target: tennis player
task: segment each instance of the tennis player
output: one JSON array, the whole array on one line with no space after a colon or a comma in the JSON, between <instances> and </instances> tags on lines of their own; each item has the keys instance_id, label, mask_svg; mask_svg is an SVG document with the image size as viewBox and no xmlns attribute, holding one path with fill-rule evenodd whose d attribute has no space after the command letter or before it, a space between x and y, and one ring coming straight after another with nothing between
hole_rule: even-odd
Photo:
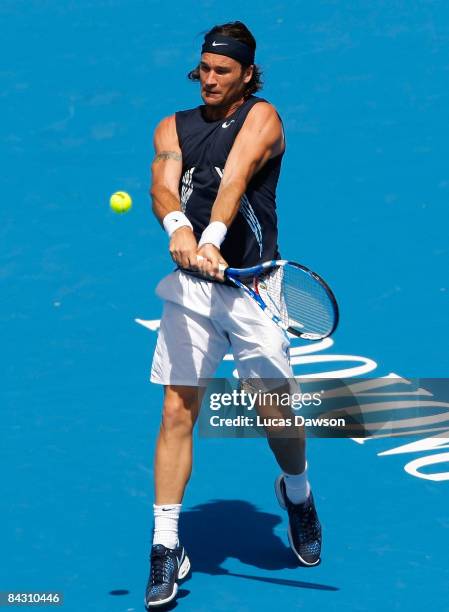
<instances>
[{"instance_id":1,"label":"tennis player","mask_svg":"<svg viewBox=\"0 0 449 612\"><path fill-rule=\"evenodd\" d=\"M184 491L192 468L192 431L199 411L200 379L212 378L224 355L231 348L240 379L292 379L293 375L289 361L289 340L285 333L260 311L256 303L241 290L223 283L219 264L240 268L279 258L277 240L276 189L285 147L282 123L274 107L268 102L254 95L261 87L260 71L255 64L256 41L246 26L239 21L213 27L205 36L199 64L188 76L192 81L199 81L203 105L165 118L155 130L151 193L154 213L168 234L170 255L179 268L159 282L157 293L165 302L150 380L164 386L163 416L155 453L154 535L151 553L151 568L145 599L146 607L164 605L176 597L179 582L190 570L190 561L178 537L178 523ZM288 512L290 545L301 564L311 566L320 562L321 530L308 480L304 435L286 440L269 439L269 444L281 469L275 488L279 502ZM198 274L186 273L185 268Z\"/></svg>"}]
</instances>

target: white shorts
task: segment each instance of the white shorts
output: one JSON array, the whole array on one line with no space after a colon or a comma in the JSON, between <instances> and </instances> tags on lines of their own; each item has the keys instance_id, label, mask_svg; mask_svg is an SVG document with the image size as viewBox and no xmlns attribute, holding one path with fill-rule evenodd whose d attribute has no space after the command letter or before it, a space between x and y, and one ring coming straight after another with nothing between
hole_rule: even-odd
<instances>
[{"instance_id":1,"label":"white shorts","mask_svg":"<svg viewBox=\"0 0 449 612\"><path fill-rule=\"evenodd\" d=\"M156 291L157 295L165 301L151 372L151 381L162 385L175 385L198 386L201 379L211 379L224 356L231 348L240 378L292 379L293 375L289 361L289 340L287 335L263 313L259 306L242 290L218 283L209 282L177 270L164 278L158 285Z\"/></svg>"}]
</instances>

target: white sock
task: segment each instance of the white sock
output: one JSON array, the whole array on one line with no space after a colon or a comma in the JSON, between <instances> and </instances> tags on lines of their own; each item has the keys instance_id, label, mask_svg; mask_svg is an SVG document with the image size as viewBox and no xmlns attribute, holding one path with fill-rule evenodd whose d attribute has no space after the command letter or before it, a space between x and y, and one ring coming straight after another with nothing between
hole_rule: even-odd
<instances>
[{"instance_id":1,"label":"white sock","mask_svg":"<svg viewBox=\"0 0 449 612\"><path fill-rule=\"evenodd\" d=\"M176 548L178 544L178 522L181 508L181 504L171 504L157 505L153 504L154 514L154 524L153 545L157 544L161 544L170 549Z\"/></svg>"},{"instance_id":2,"label":"white sock","mask_svg":"<svg viewBox=\"0 0 449 612\"><path fill-rule=\"evenodd\" d=\"M284 474L284 480L286 488L286 493L290 501L295 504L305 503L310 493L310 487L307 474L307 462L304 470L301 474L295 475Z\"/></svg>"}]
</instances>

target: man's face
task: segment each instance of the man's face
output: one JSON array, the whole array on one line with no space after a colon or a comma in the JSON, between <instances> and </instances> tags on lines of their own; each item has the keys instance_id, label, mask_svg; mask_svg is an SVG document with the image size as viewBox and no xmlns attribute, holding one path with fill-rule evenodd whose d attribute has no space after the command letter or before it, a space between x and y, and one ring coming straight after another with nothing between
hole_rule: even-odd
<instances>
[{"instance_id":1,"label":"man's face","mask_svg":"<svg viewBox=\"0 0 449 612\"><path fill-rule=\"evenodd\" d=\"M201 93L202 98L205 104L216 107L229 105L238 100L242 97L246 84L251 80L252 74L252 66L243 71L240 62L226 56L210 53L204 53L201 58L199 69L200 73Z\"/></svg>"}]
</instances>

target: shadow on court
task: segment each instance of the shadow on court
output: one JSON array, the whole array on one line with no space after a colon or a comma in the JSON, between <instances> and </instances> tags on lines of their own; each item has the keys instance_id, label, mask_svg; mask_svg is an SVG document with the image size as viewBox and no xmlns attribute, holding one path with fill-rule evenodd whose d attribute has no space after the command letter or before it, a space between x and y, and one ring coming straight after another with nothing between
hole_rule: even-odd
<instances>
[{"instance_id":1,"label":"shadow on court","mask_svg":"<svg viewBox=\"0 0 449 612\"><path fill-rule=\"evenodd\" d=\"M192 563L192 571L215 575L226 575L274 584L301 588L338 591L338 587L310 582L236 573L227 570L221 566L229 558L234 558L247 565L263 570L298 569L299 572L308 568L298 568L298 564L292 552L274 532L274 528L283 521L279 516L259 511L255 506L245 501L235 500L214 500L183 512L181 520L181 537Z\"/></svg>"}]
</instances>

